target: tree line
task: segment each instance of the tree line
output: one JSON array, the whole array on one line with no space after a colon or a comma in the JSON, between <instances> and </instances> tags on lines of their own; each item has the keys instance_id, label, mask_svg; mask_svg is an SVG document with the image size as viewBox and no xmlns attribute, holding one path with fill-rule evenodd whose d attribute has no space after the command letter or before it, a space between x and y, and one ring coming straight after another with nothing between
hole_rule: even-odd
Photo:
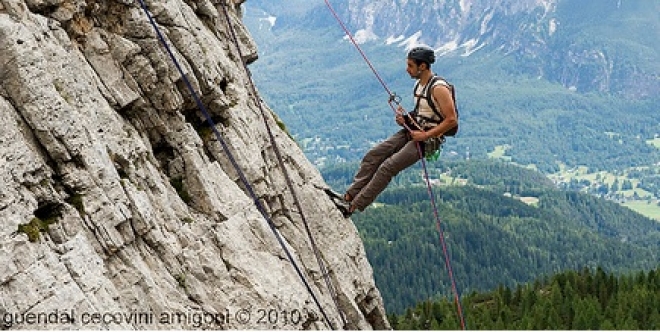
<instances>
[{"instance_id":1,"label":"tree line","mask_svg":"<svg viewBox=\"0 0 660 332\"><path fill-rule=\"evenodd\" d=\"M563 272L511 288L501 284L497 289L487 292L473 292L463 297L461 301L468 328L477 330L660 330L660 268L619 275L608 273L600 266L595 269L585 268L579 271L573 270ZM460 328L456 304L448 298L421 301L401 314L392 314L388 316L392 327L397 330L455 330Z\"/></svg>"}]
</instances>

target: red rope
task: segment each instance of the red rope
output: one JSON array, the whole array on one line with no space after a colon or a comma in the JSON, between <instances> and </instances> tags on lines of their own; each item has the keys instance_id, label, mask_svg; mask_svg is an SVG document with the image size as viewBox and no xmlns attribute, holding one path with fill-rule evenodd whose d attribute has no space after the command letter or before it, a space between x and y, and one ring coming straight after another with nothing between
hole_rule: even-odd
<instances>
[{"instance_id":1,"label":"red rope","mask_svg":"<svg viewBox=\"0 0 660 332\"><path fill-rule=\"evenodd\" d=\"M428 194L429 194L436 221L436 228L439 234L439 238L445 259L445 265L447 269L450 280L455 303L457 308L457 313L462 329L465 330L466 326L459 294L453 271L447 245L441 223L441 219L439 215L436 203L435 198L429 178L425 161L422 155L421 159L424 171L424 176L426 181ZM421 156L421 148L418 142L418 148Z\"/></svg>"},{"instance_id":2,"label":"red rope","mask_svg":"<svg viewBox=\"0 0 660 332\"><path fill-rule=\"evenodd\" d=\"M391 104L395 103L398 107L400 103L397 98L396 94L391 91L386 84L364 52L354 38L346 26L338 15L333 7L328 0L325 0L325 2L330 11L342 28L347 36L358 51L369 67L388 94L390 96L389 103L393 110L396 112L396 108Z\"/></svg>"},{"instance_id":3,"label":"red rope","mask_svg":"<svg viewBox=\"0 0 660 332\"><path fill-rule=\"evenodd\" d=\"M423 153L420 142L416 142L417 148L422 164L428 193L430 197L440 241L445 259L445 265L448 271L455 303L457 307L457 312L462 329L466 330L466 325L461 304L458 290L453 271L447 245L445 239L444 233L441 226L441 220L439 216L434 194L431 186ZM396 114L398 108L402 109L400 103L395 94L390 91L386 84L361 48L356 41L333 7L328 0L324 0L330 11L367 64L390 97L388 104ZM404 126L408 131L412 131L405 123ZM394 108L394 102L398 107Z\"/></svg>"}]
</instances>

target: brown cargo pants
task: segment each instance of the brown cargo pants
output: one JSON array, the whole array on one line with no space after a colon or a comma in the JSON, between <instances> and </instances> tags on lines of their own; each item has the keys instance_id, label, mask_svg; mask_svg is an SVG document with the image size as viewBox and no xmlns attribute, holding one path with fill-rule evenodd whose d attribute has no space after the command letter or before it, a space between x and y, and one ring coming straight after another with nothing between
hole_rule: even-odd
<instances>
[{"instance_id":1,"label":"brown cargo pants","mask_svg":"<svg viewBox=\"0 0 660 332\"><path fill-rule=\"evenodd\" d=\"M412 141L406 129L402 129L381 143L372 148L364 157L351 185L346 192L352 199L351 204L358 210L362 211L375 200L380 193L385 189L393 177L401 171L414 164L421 158L417 142Z\"/></svg>"}]
</instances>

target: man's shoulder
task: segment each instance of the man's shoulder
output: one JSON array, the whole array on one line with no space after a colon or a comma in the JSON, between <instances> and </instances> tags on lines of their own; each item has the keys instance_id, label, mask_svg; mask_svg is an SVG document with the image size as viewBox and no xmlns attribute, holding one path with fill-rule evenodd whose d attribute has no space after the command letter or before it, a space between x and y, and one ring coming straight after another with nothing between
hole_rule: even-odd
<instances>
[{"instance_id":1,"label":"man's shoulder","mask_svg":"<svg viewBox=\"0 0 660 332\"><path fill-rule=\"evenodd\" d=\"M437 75L436 75L432 78L434 81L434 82L432 86L434 87L438 85L442 85L448 87L452 86L451 85L445 78Z\"/></svg>"},{"instance_id":2,"label":"man's shoulder","mask_svg":"<svg viewBox=\"0 0 660 332\"><path fill-rule=\"evenodd\" d=\"M444 90L451 91L449 90L453 89L453 86L443 78L440 77L436 79L431 86L431 90L433 90L435 94L436 89L435 88L439 86L442 86L446 88L447 89L441 89L441 91Z\"/></svg>"}]
</instances>

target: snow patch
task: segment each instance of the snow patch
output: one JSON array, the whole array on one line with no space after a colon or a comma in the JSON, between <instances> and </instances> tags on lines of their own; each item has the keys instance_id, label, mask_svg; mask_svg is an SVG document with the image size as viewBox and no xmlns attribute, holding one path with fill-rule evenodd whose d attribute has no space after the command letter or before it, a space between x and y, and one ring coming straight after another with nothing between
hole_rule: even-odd
<instances>
[{"instance_id":1,"label":"snow patch","mask_svg":"<svg viewBox=\"0 0 660 332\"><path fill-rule=\"evenodd\" d=\"M468 14L470 12L472 5L472 4L470 1L466 0L460 0L459 5L459 6L461 10L461 14L463 14L463 16L468 16L464 14Z\"/></svg>"},{"instance_id":2,"label":"snow patch","mask_svg":"<svg viewBox=\"0 0 660 332\"><path fill-rule=\"evenodd\" d=\"M441 46L435 50L440 54L437 55L442 56L458 49L458 44L456 40L455 40Z\"/></svg>"},{"instance_id":3,"label":"snow patch","mask_svg":"<svg viewBox=\"0 0 660 332\"><path fill-rule=\"evenodd\" d=\"M470 39L461 45L461 47L465 48L465 52L460 56L467 57L474 53L485 46L484 44L480 45L478 45L479 43L477 39Z\"/></svg>"},{"instance_id":4,"label":"snow patch","mask_svg":"<svg viewBox=\"0 0 660 332\"><path fill-rule=\"evenodd\" d=\"M556 19L551 19L549 23L549 35L552 36L557 30L559 23Z\"/></svg>"},{"instance_id":5,"label":"snow patch","mask_svg":"<svg viewBox=\"0 0 660 332\"><path fill-rule=\"evenodd\" d=\"M270 25L269 29L271 29L274 27L277 20L277 17L273 16L267 16L269 17L261 18L260 17L259 21L266 21Z\"/></svg>"},{"instance_id":6,"label":"snow patch","mask_svg":"<svg viewBox=\"0 0 660 332\"><path fill-rule=\"evenodd\" d=\"M480 30L480 34L483 35L487 33L489 29L488 30L488 26L490 22L493 18L495 13L493 12L495 11L490 11L492 12L487 13L481 23Z\"/></svg>"},{"instance_id":7,"label":"snow patch","mask_svg":"<svg viewBox=\"0 0 660 332\"><path fill-rule=\"evenodd\" d=\"M365 29L361 29L356 32L354 36L354 40L359 44L363 44L370 41L377 40L378 36L370 29L366 30Z\"/></svg>"},{"instance_id":8,"label":"snow patch","mask_svg":"<svg viewBox=\"0 0 660 332\"><path fill-rule=\"evenodd\" d=\"M399 46L403 46L407 50L411 49L415 46L419 45L420 43L420 39L422 35L422 31L420 30L411 36L402 40L398 45Z\"/></svg>"},{"instance_id":9,"label":"snow patch","mask_svg":"<svg viewBox=\"0 0 660 332\"><path fill-rule=\"evenodd\" d=\"M405 36L401 35L397 37L392 36L388 37L385 42L386 44L387 45L391 45L400 42L405 39Z\"/></svg>"}]
</instances>

